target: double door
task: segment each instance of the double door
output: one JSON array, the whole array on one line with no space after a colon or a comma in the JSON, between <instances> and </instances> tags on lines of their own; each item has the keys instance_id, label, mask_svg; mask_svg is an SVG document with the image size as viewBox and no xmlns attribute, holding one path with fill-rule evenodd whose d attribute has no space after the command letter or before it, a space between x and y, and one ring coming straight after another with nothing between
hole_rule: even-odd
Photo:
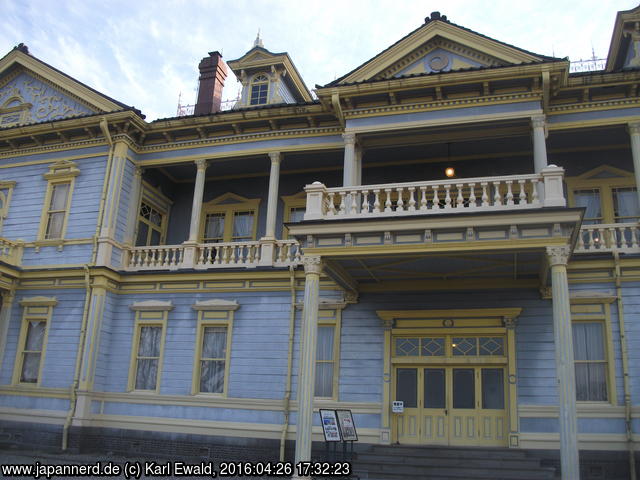
<instances>
[{"instance_id":1,"label":"double door","mask_svg":"<svg viewBox=\"0 0 640 480\"><path fill-rule=\"evenodd\" d=\"M397 365L394 369L395 376L394 387L394 399L404 402L404 412L393 414L394 420L396 441L403 444L482 445L505 446L507 442L507 430L505 384L505 370L503 366L433 366Z\"/></svg>"}]
</instances>

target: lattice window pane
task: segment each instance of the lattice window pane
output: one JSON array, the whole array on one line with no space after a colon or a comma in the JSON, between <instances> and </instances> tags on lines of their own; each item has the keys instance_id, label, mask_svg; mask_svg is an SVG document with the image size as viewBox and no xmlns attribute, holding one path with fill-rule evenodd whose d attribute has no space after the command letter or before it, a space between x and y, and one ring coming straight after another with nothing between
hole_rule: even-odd
<instances>
[{"instance_id":1,"label":"lattice window pane","mask_svg":"<svg viewBox=\"0 0 640 480\"><path fill-rule=\"evenodd\" d=\"M479 337L479 355L504 355L504 339L501 337Z\"/></svg>"},{"instance_id":2,"label":"lattice window pane","mask_svg":"<svg viewBox=\"0 0 640 480\"><path fill-rule=\"evenodd\" d=\"M419 346L420 343L418 338L397 338L395 345L396 356L419 356L420 353Z\"/></svg>"},{"instance_id":3,"label":"lattice window pane","mask_svg":"<svg viewBox=\"0 0 640 480\"><path fill-rule=\"evenodd\" d=\"M477 355L477 337L454 337L452 340L452 348L454 356L473 356Z\"/></svg>"},{"instance_id":4,"label":"lattice window pane","mask_svg":"<svg viewBox=\"0 0 640 480\"><path fill-rule=\"evenodd\" d=\"M421 339L421 356L444 356L445 352L444 345L444 338L425 337Z\"/></svg>"}]
</instances>

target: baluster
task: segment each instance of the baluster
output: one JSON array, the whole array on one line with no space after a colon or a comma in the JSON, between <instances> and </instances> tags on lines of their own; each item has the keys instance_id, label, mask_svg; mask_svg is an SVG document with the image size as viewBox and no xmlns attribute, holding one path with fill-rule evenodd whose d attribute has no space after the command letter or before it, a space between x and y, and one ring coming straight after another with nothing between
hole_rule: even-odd
<instances>
[{"instance_id":1,"label":"baluster","mask_svg":"<svg viewBox=\"0 0 640 480\"><path fill-rule=\"evenodd\" d=\"M253 246L254 245L248 245L244 247L242 247L243 259L243 264L250 262L250 251Z\"/></svg>"},{"instance_id":2,"label":"baluster","mask_svg":"<svg viewBox=\"0 0 640 480\"><path fill-rule=\"evenodd\" d=\"M221 246L219 247L222 251L222 263L223 265L227 265L229 262L229 254L228 247L226 246Z\"/></svg>"},{"instance_id":3,"label":"baluster","mask_svg":"<svg viewBox=\"0 0 640 480\"><path fill-rule=\"evenodd\" d=\"M615 250L617 246L617 233L615 227L610 227L610 228L603 231L607 233L608 239L608 241L606 238L602 238L602 248L607 247L613 249L611 250Z\"/></svg>"},{"instance_id":4,"label":"baluster","mask_svg":"<svg viewBox=\"0 0 640 480\"><path fill-rule=\"evenodd\" d=\"M432 188L434 193L433 197L432 210L435 209L439 209L440 207L440 200L438 195L439 191L439 185L433 185Z\"/></svg>"},{"instance_id":5,"label":"baluster","mask_svg":"<svg viewBox=\"0 0 640 480\"><path fill-rule=\"evenodd\" d=\"M502 197L500 191L500 186L501 182L499 181L495 181L493 182L492 182L494 189L494 201L493 205L496 206L501 206L502 204Z\"/></svg>"},{"instance_id":6,"label":"baluster","mask_svg":"<svg viewBox=\"0 0 640 480\"><path fill-rule=\"evenodd\" d=\"M475 183L469 183L470 194L469 195L469 202L468 204L469 208L476 208L477 206L476 202L475 189Z\"/></svg>"},{"instance_id":7,"label":"baluster","mask_svg":"<svg viewBox=\"0 0 640 480\"><path fill-rule=\"evenodd\" d=\"M201 246L203 247L199 247L199 253L200 253L199 257L198 264L205 264L205 252L206 246Z\"/></svg>"},{"instance_id":8,"label":"baluster","mask_svg":"<svg viewBox=\"0 0 640 480\"><path fill-rule=\"evenodd\" d=\"M149 266L150 256L149 250L145 250L144 266L147 267Z\"/></svg>"},{"instance_id":9,"label":"baluster","mask_svg":"<svg viewBox=\"0 0 640 480\"><path fill-rule=\"evenodd\" d=\"M514 196L512 190L512 185L513 181L509 180L508 180L504 182L507 184L506 205L509 206L513 206L514 204Z\"/></svg>"},{"instance_id":10,"label":"baluster","mask_svg":"<svg viewBox=\"0 0 640 480\"><path fill-rule=\"evenodd\" d=\"M447 209L451 209L451 201L450 190L451 186L450 184L446 184L445 186L444 184L445 192L445 202L444 209L449 210Z\"/></svg>"},{"instance_id":11,"label":"baluster","mask_svg":"<svg viewBox=\"0 0 640 480\"><path fill-rule=\"evenodd\" d=\"M621 248L628 248L629 246L626 235L627 227L627 225L623 225L620 229L619 234L620 232L620 244Z\"/></svg>"},{"instance_id":12,"label":"baluster","mask_svg":"<svg viewBox=\"0 0 640 480\"><path fill-rule=\"evenodd\" d=\"M162 248L160 252L159 251L160 256L159 261L160 259L160 265L163 267L167 267L168 265L168 261L167 263L168 257L168 251L166 248Z\"/></svg>"},{"instance_id":13,"label":"baluster","mask_svg":"<svg viewBox=\"0 0 640 480\"><path fill-rule=\"evenodd\" d=\"M138 265L137 261L138 257L138 251L132 248L129 260L129 266L133 267L137 267Z\"/></svg>"},{"instance_id":14,"label":"baluster","mask_svg":"<svg viewBox=\"0 0 640 480\"><path fill-rule=\"evenodd\" d=\"M416 205L416 201L414 195L415 191L415 187L408 187L409 194L408 211L414 211L416 210L415 205Z\"/></svg>"},{"instance_id":15,"label":"baluster","mask_svg":"<svg viewBox=\"0 0 640 480\"><path fill-rule=\"evenodd\" d=\"M632 225L630 226L631 236L632 248L636 249L639 245L638 246L637 229L637 225Z\"/></svg>"},{"instance_id":16,"label":"baluster","mask_svg":"<svg viewBox=\"0 0 640 480\"><path fill-rule=\"evenodd\" d=\"M365 215L369 213L369 201L368 197L369 193L369 190L363 190L362 195L363 196L363 200L361 208L361 214Z\"/></svg>"},{"instance_id":17,"label":"baluster","mask_svg":"<svg viewBox=\"0 0 640 480\"><path fill-rule=\"evenodd\" d=\"M357 196L357 191L353 189L350 193L350 214L354 215L357 214L357 205L358 201Z\"/></svg>"},{"instance_id":18,"label":"baluster","mask_svg":"<svg viewBox=\"0 0 640 480\"><path fill-rule=\"evenodd\" d=\"M519 186L518 204L521 205L526 205L527 203L527 197L525 187L525 180L518 180Z\"/></svg>"},{"instance_id":19,"label":"baluster","mask_svg":"<svg viewBox=\"0 0 640 480\"><path fill-rule=\"evenodd\" d=\"M222 260L221 257L221 250L220 246L219 246L215 245L217 246L212 246L215 252L214 264L220 264Z\"/></svg>"},{"instance_id":20,"label":"baluster","mask_svg":"<svg viewBox=\"0 0 640 480\"><path fill-rule=\"evenodd\" d=\"M598 242L600 246L601 249L606 248L606 243L605 234L606 230L600 227L597 229L598 235Z\"/></svg>"},{"instance_id":21,"label":"baluster","mask_svg":"<svg viewBox=\"0 0 640 480\"><path fill-rule=\"evenodd\" d=\"M346 208L345 201L346 193L342 191L340 193L339 191L340 199L339 210L338 214L340 215L344 215L346 212Z\"/></svg>"},{"instance_id":22,"label":"baluster","mask_svg":"<svg viewBox=\"0 0 640 480\"><path fill-rule=\"evenodd\" d=\"M261 253L261 249L259 245L256 246L255 255L255 260L257 263L260 259Z\"/></svg>"},{"instance_id":23,"label":"baluster","mask_svg":"<svg viewBox=\"0 0 640 480\"><path fill-rule=\"evenodd\" d=\"M537 185L539 181L537 178L535 178L531 180L532 188L531 201L531 205L536 205L540 203L540 200L538 194L538 190Z\"/></svg>"},{"instance_id":24,"label":"baluster","mask_svg":"<svg viewBox=\"0 0 640 480\"><path fill-rule=\"evenodd\" d=\"M288 245L287 254L287 261L289 264L293 263L294 259L294 254L295 244L292 243Z\"/></svg>"},{"instance_id":25,"label":"baluster","mask_svg":"<svg viewBox=\"0 0 640 480\"><path fill-rule=\"evenodd\" d=\"M425 186L421 186L420 189L420 211L426 211L428 207L427 204L426 191L427 187Z\"/></svg>"},{"instance_id":26,"label":"baluster","mask_svg":"<svg viewBox=\"0 0 640 480\"><path fill-rule=\"evenodd\" d=\"M457 191L456 204L456 208L464 208L463 186L463 185L464 184L456 184Z\"/></svg>"},{"instance_id":27,"label":"baluster","mask_svg":"<svg viewBox=\"0 0 640 480\"><path fill-rule=\"evenodd\" d=\"M584 238L584 233L585 233L582 229L579 233L578 237L578 241L577 250L583 250L585 249Z\"/></svg>"},{"instance_id":28,"label":"baluster","mask_svg":"<svg viewBox=\"0 0 640 480\"><path fill-rule=\"evenodd\" d=\"M384 212L392 212L391 193L391 189L384 189L384 190L386 194L385 207Z\"/></svg>"},{"instance_id":29,"label":"baluster","mask_svg":"<svg viewBox=\"0 0 640 480\"><path fill-rule=\"evenodd\" d=\"M337 212L335 207L334 200L335 193L333 192L329 192L328 195L328 210L327 215L330 216L335 216Z\"/></svg>"},{"instance_id":30,"label":"baluster","mask_svg":"<svg viewBox=\"0 0 640 480\"><path fill-rule=\"evenodd\" d=\"M400 212L404 211L404 207L403 194L404 188L401 187L396 189L396 190L398 194L398 199L396 203L396 212Z\"/></svg>"},{"instance_id":31,"label":"baluster","mask_svg":"<svg viewBox=\"0 0 640 480\"><path fill-rule=\"evenodd\" d=\"M595 242L593 233L593 229L590 228L588 231L588 244L589 248L587 249L591 250L595 249Z\"/></svg>"},{"instance_id":32,"label":"baluster","mask_svg":"<svg viewBox=\"0 0 640 480\"><path fill-rule=\"evenodd\" d=\"M482 207L487 207L489 206L487 189L488 185L488 182L481 182L482 192L482 198L481 196L482 202Z\"/></svg>"},{"instance_id":33,"label":"baluster","mask_svg":"<svg viewBox=\"0 0 640 480\"><path fill-rule=\"evenodd\" d=\"M379 189L375 189L374 191L373 189L374 196L373 213L380 213L380 199L379 197L380 191Z\"/></svg>"},{"instance_id":34,"label":"baluster","mask_svg":"<svg viewBox=\"0 0 640 480\"><path fill-rule=\"evenodd\" d=\"M172 247L172 264L175 266L179 265L178 264L178 259L180 250L179 249L174 247L173 249Z\"/></svg>"},{"instance_id":35,"label":"baluster","mask_svg":"<svg viewBox=\"0 0 640 480\"><path fill-rule=\"evenodd\" d=\"M215 250L214 246L208 246L207 248L207 252L206 263L209 265L213 264L214 258L214 254Z\"/></svg>"}]
</instances>

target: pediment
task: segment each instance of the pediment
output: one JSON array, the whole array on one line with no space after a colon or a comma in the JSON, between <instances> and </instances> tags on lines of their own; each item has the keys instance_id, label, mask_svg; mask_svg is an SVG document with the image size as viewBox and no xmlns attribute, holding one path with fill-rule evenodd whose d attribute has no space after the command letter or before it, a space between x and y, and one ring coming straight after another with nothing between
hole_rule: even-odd
<instances>
[{"instance_id":1,"label":"pediment","mask_svg":"<svg viewBox=\"0 0 640 480\"><path fill-rule=\"evenodd\" d=\"M260 201L260 199L252 199L245 197L241 196L231 192L227 192L209 201L205 205L205 207L218 206L230 205L249 204L258 204Z\"/></svg>"},{"instance_id":2,"label":"pediment","mask_svg":"<svg viewBox=\"0 0 640 480\"><path fill-rule=\"evenodd\" d=\"M634 179L634 173L619 168L608 165L601 165L574 178L575 181L580 181L582 182L590 180L617 179Z\"/></svg>"},{"instance_id":3,"label":"pediment","mask_svg":"<svg viewBox=\"0 0 640 480\"><path fill-rule=\"evenodd\" d=\"M640 26L640 6L630 10L618 12L614 26L610 47L607 58L606 71L612 71L623 69L636 69L640 68Z\"/></svg>"},{"instance_id":4,"label":"pediment","mask_svg":"<svg viewBox=\"0 0 640 480\"><path fill-rule=\"evenodd\" d=\"M98 92L30 55L25 46L15 48L0 60L0 129L20 125L44 122L122 110L128 107Z\"/></svg>"},{"instance_id":5,"label":"pediment","mask_svg":"<svg viewBox=\"0 0 640 480\"><path fill-rule=\"evenodd\" d=\"M525 64L553 60L553 58L533 53L490 38L454 24L437 14L432 14L431 18L426 18L426 23L379 54L344 76L327 85L332 86L366 81L390 79L408 75L435 73L466 69Z\"/></svg>"}]
</instances>

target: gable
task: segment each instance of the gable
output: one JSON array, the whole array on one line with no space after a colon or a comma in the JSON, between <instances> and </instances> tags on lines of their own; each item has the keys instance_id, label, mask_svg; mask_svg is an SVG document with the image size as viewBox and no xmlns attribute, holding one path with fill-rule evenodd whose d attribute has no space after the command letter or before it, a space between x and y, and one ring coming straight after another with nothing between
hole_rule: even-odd
<instances>
[{"instance_id":1,"label":"gable","mask_svg":"<svg viewBox=\"0 0 640 480\"><path fill-rule=\"evenodd\" d=\"M325 86L332 86L376 80L385 80L407 75L437 73L465 69L515 65L558 60L552 57L536 54L490 38L449 22L445 17L434 11L424 24L385 50L344 76Z\"/></svg>"},{"instance_id":2,"label":"gable","mask_svg":"<svg viewBox=\"0 0 640 480\"><path fill-rule=\"evenodd\" d=\"M640 33L637 28L638 23L640 20L640 6L630 10L618 12L615 23L607 59L606 71L613 71L621 69L635 69L640 68Z\"/></svg>"},{"instance_id":3,"label":"gable","mask_svg":"<svg viewBox=\"0 0 640 480\"><path fill-rule=\"evenodd\" d=\"M426 73L436 73L475 68L505 65L503 61L462 44L441 37L437 37L419 47L375 76L374 80L379 80Z\"/></svg>"},{"instance_id":4,"label":"gable","mask_svg":"<svg viewBox=\"0 0 640 480\"><path fill-rule=\"evenodd\" d=\"M90 108L87 104L76 99L50 84L25 71L18 71L12 75L8 75L0 81L0 129L18 125L30 124L94 114L99 112L94 108Z\"/></svg>"}]
</instances>

